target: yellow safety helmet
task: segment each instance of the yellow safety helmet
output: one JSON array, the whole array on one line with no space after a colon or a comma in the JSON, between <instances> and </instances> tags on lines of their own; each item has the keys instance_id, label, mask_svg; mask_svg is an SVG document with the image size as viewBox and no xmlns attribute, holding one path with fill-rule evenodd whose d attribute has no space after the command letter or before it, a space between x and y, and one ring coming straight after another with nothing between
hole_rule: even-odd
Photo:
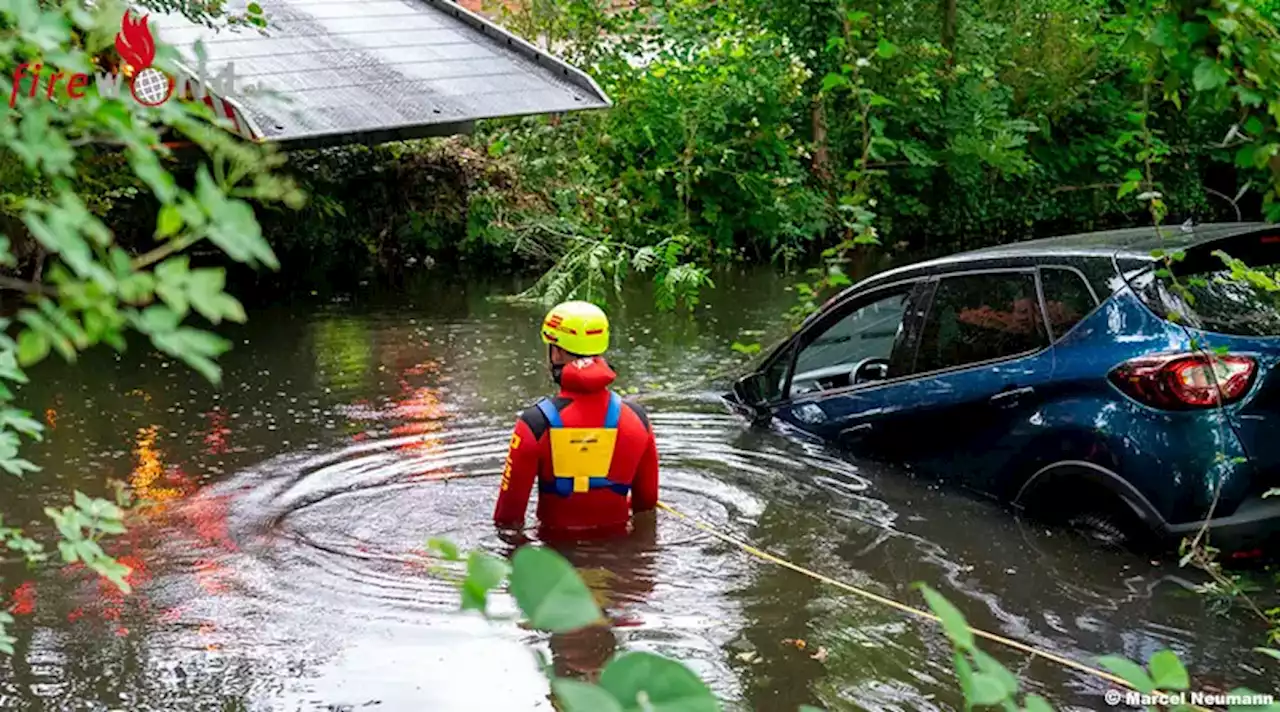
<instances>
[{"instance_id":1,"label":"yellow safety helmet","mask_svg":"<svg viewBox=\"0 0 1280 712\"><path fill-rule=\"evenodd\" d=\"M607 317L603 310L591 303L579 301L572 301L558 304L546 315L541 328L542 342L557 345L569 353L581 356L595 356L605 352L609 344L609 326Z\"/></svg>"}]
</instances>

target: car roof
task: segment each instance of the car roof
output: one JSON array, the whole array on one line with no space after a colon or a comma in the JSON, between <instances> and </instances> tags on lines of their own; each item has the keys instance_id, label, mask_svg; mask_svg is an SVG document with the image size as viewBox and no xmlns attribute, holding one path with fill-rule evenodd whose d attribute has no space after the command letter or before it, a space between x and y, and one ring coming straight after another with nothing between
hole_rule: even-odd
<instances>
[{"instance_id":1,"label":"car roof","mask_svg":"<svg viewBox=\"0 0 1280 712\"><path fill-rule=\"evenodd\" d=\"M972 250L899 267L874 275L854 286L861 288L872 284L979 267L1020 266L1041 262L1045 258L1088 258L1115 259L1130 262L1153 262L1156 258L1151 254L1155 250L1183 250L1229 238L1259 231L1278 229L1276 225L1265 223L1212 223L1196 225L1165 226L1159 231L1153 226L1083 233L1030 240Z\"/></svg>"}]
</instances>

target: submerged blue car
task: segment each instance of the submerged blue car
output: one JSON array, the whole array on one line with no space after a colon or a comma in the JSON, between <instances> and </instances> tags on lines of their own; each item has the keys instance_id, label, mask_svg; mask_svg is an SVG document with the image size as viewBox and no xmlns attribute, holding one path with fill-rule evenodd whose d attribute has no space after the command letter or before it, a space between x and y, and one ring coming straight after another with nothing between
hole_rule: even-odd
<instances>
[{"instance_id":1,"label":"submerged blue car","mask_svg":"<svg viewBox=\"0 0 1280 712\"><path fill-rule=\"evenodd\" d=\"M729 401L756 422L772 419L865 457L895 462L994 496L1034 515L1074 525L1103 537L1171 544L1207 525L1210 543L1239 557L1262 554L1280 533L1280 497L1264 497L1280 480L1280 297L1269 285L1233 280L1221 253L1275 275L1280 262L1280 225L1214 224L1166 228L1141 228L1041 239L984 249L889 270L867 278L834 297L735 385ZM1159 253L1178 257L1168 271Z\"/></svg>"}]
</instances>

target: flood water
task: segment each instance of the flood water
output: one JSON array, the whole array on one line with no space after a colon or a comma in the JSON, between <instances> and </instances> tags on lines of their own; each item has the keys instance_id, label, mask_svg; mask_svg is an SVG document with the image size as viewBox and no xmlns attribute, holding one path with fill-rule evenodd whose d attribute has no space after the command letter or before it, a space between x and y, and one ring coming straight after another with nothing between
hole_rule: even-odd
<instances>
[{"instance_id":1,"label":"flood water","mask_svg":"<svg viewBox=\"0 0 1280 712\"><path fill-rule=\"evenodd\" d=\"M103 495L107 478L121 479L154 505L107 549L134 568L135 595L122 596L76 568L4 569L19 640L16 657L0 661L0 710L551 710L547 686L532 650L546 651L562 674L590 672L618 649L655 651L688 662L736 710L790 710L807 703L833 710L961 708L947 644L937 628L755 558L660 512L653 535L572 551L620 624L611 631L555 638L458 612L458 592L423 562L428 537L448 537L464 547L507 552L489 522L515 413L551 389L536 331L541 309L489 300L514 285L434 281L403 292L252 310L250 324L225 332L237 345L224 359L225 384L215 389L179 363L136 347L126 356L90 353L77 368L44 365L20 397L50 428L47 440L27 450L44 471L22 482L0 478L4 511L43 531L42 506L76 488ZM750 427L722 406L723 380L646 399L660 448L662 498L676 508L805 566L890 597L920 605L913 582L926 581L957 603L974 625L1085 661L1108 652L1142 659L1169 646L1188 663L1198 690L1243 684L1273 693L1278 679L1251 647L1263 641L1263 628L1242 614L1218 615L1186 590L1190 573L1021 522L996 504L880 466L861 463L774 430ZM793 299L782 278L757 273L724 275L694 317L654 313L646 289L636 288L611 312L619 386L651 391L694 381L734 357L728 346L746 330L774 323ZM1065 708L1102 709L1107 684L987 645L1038 692ZM512 602L499 593L493 608L509 614Z\"/></svg>"}]
</instances>

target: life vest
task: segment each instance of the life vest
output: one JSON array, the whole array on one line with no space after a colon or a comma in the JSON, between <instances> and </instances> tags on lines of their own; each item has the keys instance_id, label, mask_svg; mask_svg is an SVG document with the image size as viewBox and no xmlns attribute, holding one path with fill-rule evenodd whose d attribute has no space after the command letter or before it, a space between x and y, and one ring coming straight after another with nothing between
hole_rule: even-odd
<instances>
[{"instance_id":1,"label":"life vest","mask_svg":"<svg viewBox=\"0 0 1280 712\"><path fill-rule=\"evenodd\" d=\"M608 476L617 440L619 422L623 405L620 396L610 391L610 399L603 426L594 428L564 427L558 408L550 399L543 399L536 405L548 421L552 459L552 478L540 480L539 492L564 497L591 490L608 488L623 496L629 495L631 484L612 482Z\"/></svg>"}]
</instances>

